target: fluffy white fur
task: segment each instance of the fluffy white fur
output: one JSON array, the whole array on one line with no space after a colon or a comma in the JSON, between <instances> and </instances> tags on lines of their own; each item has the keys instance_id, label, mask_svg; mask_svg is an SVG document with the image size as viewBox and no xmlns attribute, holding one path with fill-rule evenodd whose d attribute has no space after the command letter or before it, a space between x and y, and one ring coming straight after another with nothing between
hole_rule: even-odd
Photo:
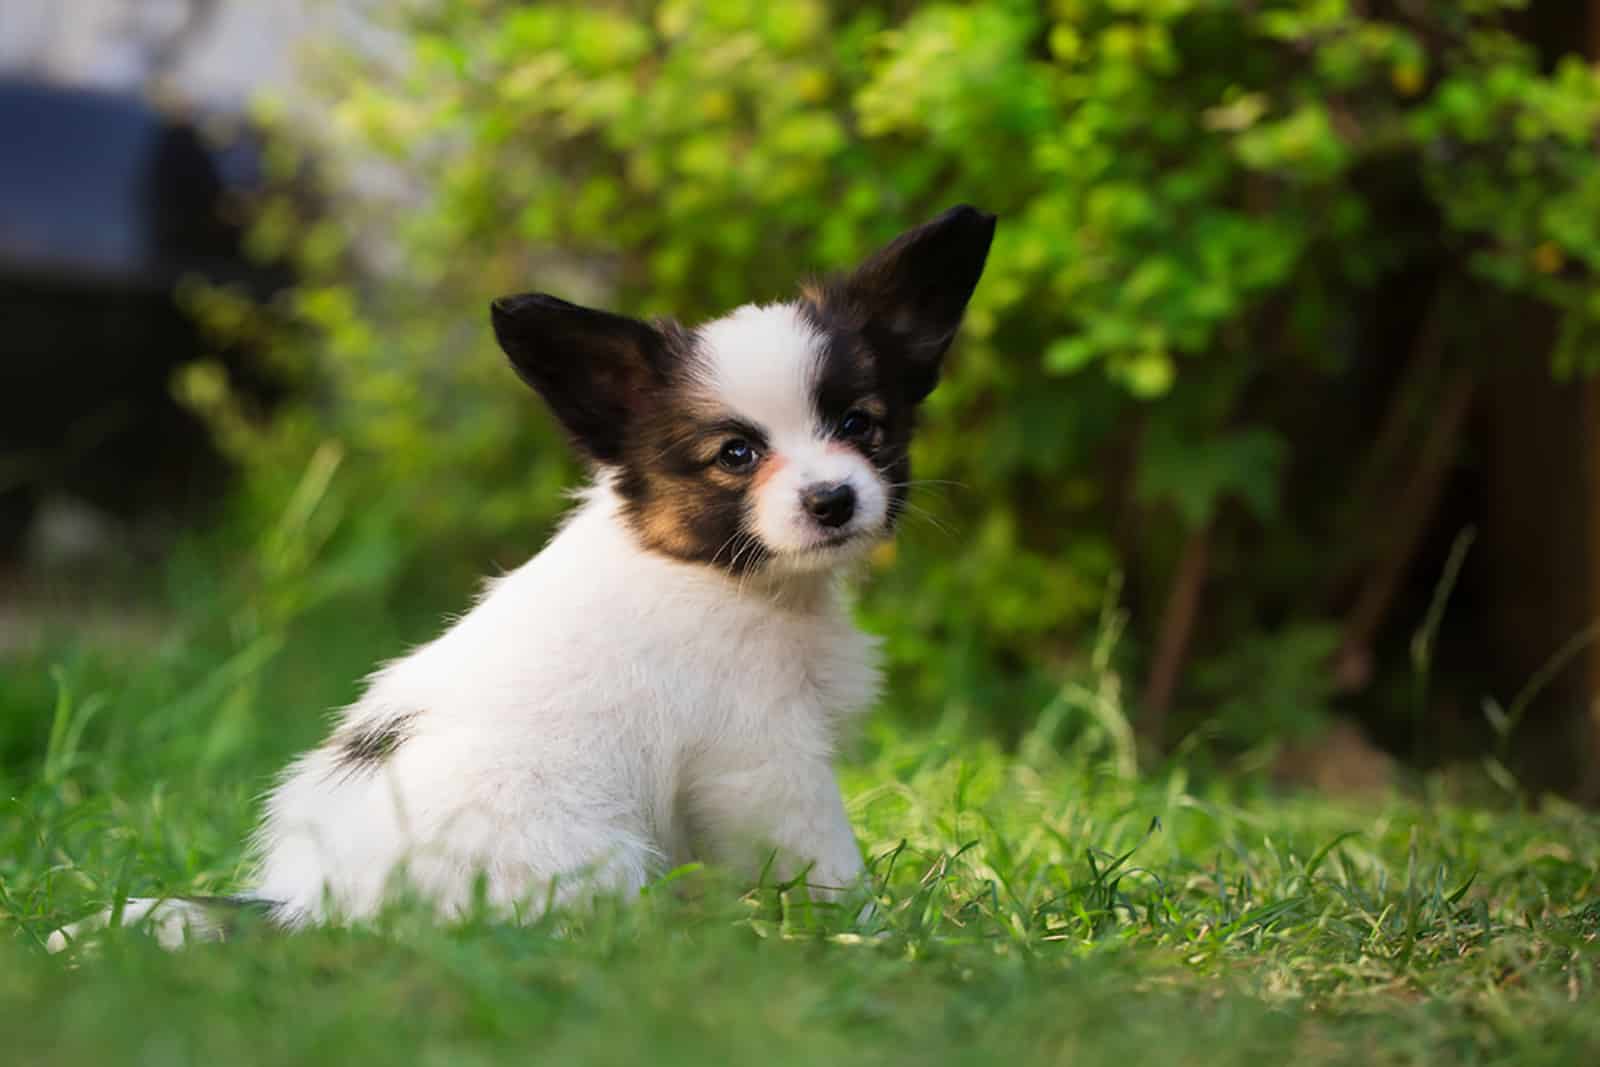
<instances>
[{"instance_id":1,"label":"fluffy white fur","mask_svg":"<svg viewBox=\"0 0 1600 1067\"><path fill-rule=\"evenodd\" d=\"M641 551L618 520L616 499L602 483L542 554L494 584L482 601L442 637L382 671L346 722L418 712L412 734L375 773L347 775L322 748L298 761L270 800L260 842L263 859L257 893L312 918L370 915L398 868L449 913L466 904L478 872L485 874L490 902L527 907L600 889L635 892L651 875L694 858L758 863L762 847L777 846L792 864L814 862L810 880L822 887L845 888L862 868L830 765L839 720L870 702L876 689L871 643L854 629L828 579L811 579L805 589L744 588L723 573Z\"/></svg>"},{"instance_id":2,"label":"fluffy white fur","mask_svg":"<svg viewBox=\"0 0 1600 1067\"><path fill-rule=\"evenodd\" d=\"M757 870L775 853L780 877L808 868L813 892L829 895L855 884L863 866L831 766L839 724L871 703L876 693L875 643L851 623L832 567L856 548L820 549L798 506L799 487L825 478L852 482L860 503L848 531L876 530L886 522L887 492L867 460L829 440L808 404L819 342L791 307L745 308L704 329L707 380L730 411L765 429L779 467L753 498L760 533L790 566L745 578L646 551L623 521L607 475L602 474L549 545L525 565L492 583L476 606L439 638L377 672L361 700L343 712L335 733L405 719L407 737L377 767L343 767L332 743L299 758L271 793L256 843L261 861L252 894L277 904L279 920L292 924L370 916L401 876L450 916L469 904L481 874L491 903L528 916L550 899L567 902L598 891L633 893L662 870L695 858ZM191 920L194 937L209 933L193 905L134 901L125 917L155 920L165 932ZM55 934L55 948L103 920Z\"/></svg>"}]
</instances>

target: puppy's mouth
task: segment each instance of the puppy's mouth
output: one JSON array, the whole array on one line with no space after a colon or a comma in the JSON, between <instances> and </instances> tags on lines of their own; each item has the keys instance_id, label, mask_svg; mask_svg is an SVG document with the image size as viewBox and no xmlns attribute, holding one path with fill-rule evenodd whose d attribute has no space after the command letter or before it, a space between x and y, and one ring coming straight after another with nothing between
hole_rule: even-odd
<instances>
[{"instance_id":1,"label":"puppy's mouth","mask_svg":"<svg viewBox=\"0 0 1600 1067\"><path fill-rule=\"evenodd\" d=\"M818 556L826 558L849 555L857 550L868 548L889 534L887 527L864 526L842 531L831 530L824 532L819 531L815 539L800 549L797 554L803 556Z\"/></svg>"},{"instance_id":2,"label":"puppy's mouth","mask_svg":"<svg viewBox=\"0 0 1600 1067\"><path fill-rule=\"evenodd\" d=\"M863 557L869 548L890 531L882 527L865 526L845 531L812 531L812 538L805 543L774 551L768 558L769 565L775 573L823 573L847 565Z\"/></svg>"}]
</instances>

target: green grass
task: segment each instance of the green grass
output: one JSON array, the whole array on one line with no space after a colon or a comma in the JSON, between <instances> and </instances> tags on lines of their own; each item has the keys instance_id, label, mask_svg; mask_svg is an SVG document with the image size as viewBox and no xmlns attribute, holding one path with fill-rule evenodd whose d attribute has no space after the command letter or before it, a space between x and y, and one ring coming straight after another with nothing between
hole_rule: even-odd
<instances>
[{"instance_id":1,"label":"green grass","mask_svg":"<svg viewBox=\"0 0 1600 1067\"><path fill-rule=\"evenodd\" d=\"M784 1062L1325 1064L1329 1063L1599 1063L1600 819L1552 802L1539 812L1478 810L1401 796L1363 807L1273 792L1250 780L1188 778L1180 768L1135 775L1110 680L1067 692L1014 753L956 727L910 734L879 718L856 744L845 776L852 814L875 870L880 906L870 919L813 907L780 887L733 886L713 872L685 872L638 900L524 928L480 919L441 929L405 905L366 927L286 936L253 929L232 942L165 955L139 935L110 935L91 958L47 957L40 944L51 928L126 894L225 890L238 885L256 796L288 754L318 737L323 709L348 698L365 668L432 630L427 612L404 612L378 594L335 596L264 622L257 601L176 590L181 609L162 642L133 652L79 647L65 634L0 670L0 1031L12 1063L500 1062Z\"/></svg>"}]
</instances>

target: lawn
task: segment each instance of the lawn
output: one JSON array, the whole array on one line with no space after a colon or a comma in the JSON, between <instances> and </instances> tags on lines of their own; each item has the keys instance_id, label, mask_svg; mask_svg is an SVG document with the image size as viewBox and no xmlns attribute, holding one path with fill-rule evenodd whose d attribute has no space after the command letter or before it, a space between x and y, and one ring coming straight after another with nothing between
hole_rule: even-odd
<instances>
[{"instance_id":1,"label":"lawn","mask_svg":"<svg viewBox=\"0 0 1600 1067\"><path fill-rule=\"evenodd\" d=\"M56 634L1 666L0 705L0 1024L12 1063L486 1062L543 1056L548 1062L1421 1063L1599 1063L1600 819L1552 801L1536 813L1448 805L1424 781L1409 793L1359 805L1272 790L1255 779L1188 773L1178 764L1131 774L1110 677L1038 711L1035 733L1007 751L960 724L915 731L878 716L856 740L845 776L851 811L874 869L880 904L870 917L815 908L778 886L732 886L711 871L680 870L638 900L522 927L482 920L439 929L404 904L371 926L288 936L247 928L234 941L166 955L140 936L111 936L92 957L47 957L41 942L52 928L126 893L224 891L238 884L256 796L287 754L318 736L322 708L349 697L363 669L434 625L374 597L333 597L278 630L252 609L193 608L141 647Z\"/></svg>"}]
</instances>

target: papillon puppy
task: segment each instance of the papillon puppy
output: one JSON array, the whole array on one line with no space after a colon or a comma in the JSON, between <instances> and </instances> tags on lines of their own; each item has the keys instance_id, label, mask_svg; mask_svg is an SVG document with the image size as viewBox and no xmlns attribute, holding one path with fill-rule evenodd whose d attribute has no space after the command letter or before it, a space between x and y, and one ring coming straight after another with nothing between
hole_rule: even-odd
<instances>
[{"instance_id":1,"label":"papillon puppy","mask_svg":"<svg viewBox=\"0 0 1600 1067\"><path fill-rule=\"evenodd\" d=\"M546 548L520 568L491 582L475 606L439 638L379 670L320 746L295 760L271 792L254 843L258 861L253 888L241 897L128 901L121 920L150 922L162 943L219 935L232 911L249 906L283 927L371 917L399 884L421 893L447 918L484 900L519 917L602 893L633 894L660 873L694 860L804 880L814 897L831 898L857 885L864 867L832 767L839 727L873 703L878 685L875 641L854 626L840 590L840 574L893 532L909 487L908 452L920 404L930 393L988 257L995 217L961 205L895 239L849 274L807 286L790 302L746 306L696 328L624 317L535 293L493 302L492 329L519 377L539 393L594 470L593 482ZM108 913L51 935L54 949L109 921Z\"/></svg>"}]
</instances>

